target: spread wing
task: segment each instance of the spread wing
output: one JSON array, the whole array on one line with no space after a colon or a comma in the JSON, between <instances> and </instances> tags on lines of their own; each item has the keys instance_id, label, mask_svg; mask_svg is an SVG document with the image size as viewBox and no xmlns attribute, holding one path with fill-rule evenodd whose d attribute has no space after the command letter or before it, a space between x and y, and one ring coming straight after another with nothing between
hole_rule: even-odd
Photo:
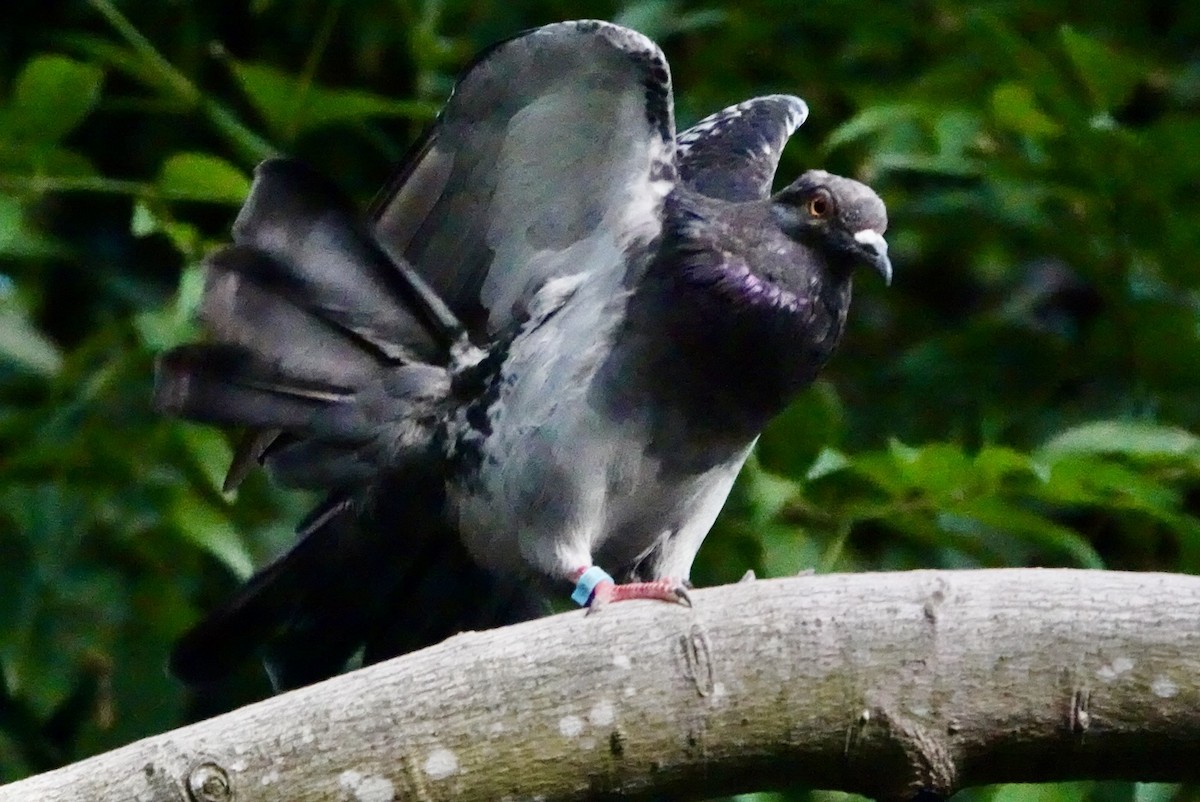
<instances>
[{"instance_id":1,"label":"spread wing","mask_svg":"<svg viewBox=\"0 0 1200 802\"><path fill-rule=\"evenodd\" d=\"M800 98L788 95L771 95L748 100L708 116L680 135L677 142L677 161L680 180L690 188L710 197L739 202L765 199L770 195L773 178L784 146L792 134L807 119L808 107Z\"/></svg>"},{"instance_id":2,"label":"spread wing","mask_svg":"<svg viewBox=\"0 0 1200 802\"><path fill-rule=\"evenodd\" d=\"M673 105L668 65L657 45L636 32L603 22L579 21L548 25L518 36L486 51L462 76L441 115L376 202L373 212L378 242L395 257L407 260L478 339L486 339L522 317L532 294L552 277L578 272L623 270L622 254L631 246L651 240L660 231L662 201L676 180Z\"/></svg>"}]
</instances>

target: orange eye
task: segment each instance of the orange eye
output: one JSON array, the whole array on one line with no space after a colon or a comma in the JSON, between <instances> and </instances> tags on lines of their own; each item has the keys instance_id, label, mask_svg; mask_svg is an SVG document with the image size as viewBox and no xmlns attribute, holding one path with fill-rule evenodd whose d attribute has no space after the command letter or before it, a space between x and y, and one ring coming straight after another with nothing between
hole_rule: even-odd
<instances>
[{"instance_id":1,"label":"orange eye","mask_svg":"<svg viewBox=\"0 0 1200 802\"><path fill-rule=\"evenodd\" d=\"M813 218L822 219L828 216L832 211L832 202L826 193L820 192L808 200L807 207L808 212Z\"/></svg>"}]
</instances>

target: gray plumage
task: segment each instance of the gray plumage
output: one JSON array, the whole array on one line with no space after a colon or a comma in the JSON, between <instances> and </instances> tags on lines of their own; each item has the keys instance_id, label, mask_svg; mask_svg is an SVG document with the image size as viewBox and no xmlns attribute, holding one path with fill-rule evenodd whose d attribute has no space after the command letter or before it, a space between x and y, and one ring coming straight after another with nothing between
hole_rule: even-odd
<instances>
[{"instance_id":1,"label":"gray plumage","mask_svg":"<svg viewBox=\"0 0 1200 802\"><path fill-rule=\"evenodd\" d=\"M601 565L621 580L686 580L694 557L764 423L814 378L845 328L853 267L869 265L889 279L883 203L863 184L815 170L769 197L782 146L808 113L800 99L777 94L732 106L675 137L668 65L656 45L633 31L590 20L546 26L492 47L464 74L442 113L363 221L329 184L292 161L265 162L234 228L234 243L210 256L202 314L212 340L172 350L161 361L156 392L158 407L183 417L252 429L230 471L232 485L259 461L283 484L327 490L330 498L300 526L300 542L180 642L172 668L189 682L216 679L261 645L278 686L300 685L333 673L360 647L370 661L431 643L453 632L537 615L547 594L565 592L582 567Z\"/></svg>"}]
</instances>

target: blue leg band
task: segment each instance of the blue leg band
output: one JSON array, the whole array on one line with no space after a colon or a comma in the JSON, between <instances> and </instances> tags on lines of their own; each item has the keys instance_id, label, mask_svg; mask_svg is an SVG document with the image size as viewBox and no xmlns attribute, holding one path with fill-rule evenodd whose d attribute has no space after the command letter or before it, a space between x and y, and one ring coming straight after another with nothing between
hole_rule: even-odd
<instances>
[{"instance_id":1,"label":"blue leg band","mask_svg":"<svg viewBox=\"0 0 1200 802\"><path fill-rule=\"evenodd\" d=\"M571 596L572 600L581 606L587 606L597 585L604 581L614 582L612 577L599 566L591 566L581 575Z\"/></svg>"}]
</instances>

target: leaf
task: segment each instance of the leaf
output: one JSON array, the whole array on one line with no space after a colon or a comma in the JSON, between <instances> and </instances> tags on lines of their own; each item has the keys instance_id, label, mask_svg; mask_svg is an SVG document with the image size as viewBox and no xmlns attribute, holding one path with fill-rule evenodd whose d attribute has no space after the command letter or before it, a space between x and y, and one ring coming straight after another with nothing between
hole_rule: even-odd
<instances>
[{"instance_id":1,"label":"leaf","mask_svg":"<svg viewBox=\"0 0 1200 802\"><path fill-rule=\"evenodd\" d=\"M144 237L153 234L163 234L179 252L188 258L199 258L205 249L203 238L198 228L193 224L174 219L169 215L169 209L158 205L152 206L141 200L135 203L130 222L130 232L137 237Z\"/></svg>"},{"instance_id":2,"label":"leaf","mask_svg":"<svg viewBox=\"0 0 1200 802\"><path fill-rule=\"evenodd\" d=\"M1104 797L1095 793L1097 783L1089 782L1073 782L1071 783L1043 784L1008 784L996 786L990 797L991 802L1078 802L1082 800L1091 800Z\"/></svg>"},{"instance_id":3,"label":"leaf","mask_svg":"<svg viewBox=\"0 0 1200 802\"><path fill-rule=\"evenodd\" d=\"M982 448L974 458L974 465L980 476L990 481L994 485L998 485L1007 478L1033 476L1044 482L1048 477L1046 469L1040 466L1027 455L1007 447L990 445Z\"/></svg>"},{"instance_id":4,"label":"leaf","mask_svg":"<svg viewBox=\"0 0 1200 802\"><path fill-rule=\"evenodd\" d=\"M297 128L307 130L337 123L350 122L373 117L401 117L423 120L431 120L438 110L435 104L418 101L392 99L361 90L332 90L314 86L310 90Z\"/></svg>"},{"instance_id":5,"label":"leaf","mask_svg":"<svg viewBox=\"0 0 1200 802\"><path fill-rule=\"evenodd\" d=\"M161 73L148 64L144 58L129 48L98 35L60 32L55 41L65 48L85 57L88 62L105 66L110 70L119 72L159 92L169 91Z\"/></svg>"},{"instance_id":6,"label":"leaf","mask_svg":"<svg viewBox=\"0 0 1200 802\"><path fill-rule=\"evenodd\" d=\"M1039 494L1049 502L1059 504L1089 505L1116 510L1140 510L1158 517L1171 518L1177 514L1180 504L1180 494L1172 485L1160 482L1137 471L1113 461L1090 455L1071 455L1061 459L1053 465L1049 480Z\"/></svg>"},{"instance_id":7,"label":"leaf","mask_svg":"<svg viewBox=\"0 0 1200 802\"><path fill-rule=\"evenodd\" d=\"M736 513L747 518L757 526L772 520L797 493L797 484L762 469L757 458L752 455L739 475L736 485L736 495L740 503L737 507Z\"/></svg>"},{"instance_id":8,"label":"leaf","mask_svg":"<svg viewBox=\"0 0 1200 802\"><path fill-rule=\"evenodd\" d=\"M756 452L763 467L775 473L794 478L803 477L821 451L838 440L842 428L843 410L835 389L828 381L818 381L798 397L769 424L758 444Z\"/></svg>"},{"instance_id":9,"label":"leaf","mask_svg":"<svg viewBox=\"0 0 1200 802\"><path fill-rule=\"evenodd\" d=\"M1018 33L1010 20L990 10L980 10L969 13L967 30L973 34L973 58L980 58L998 65L1004 74L1014 74L1020 76L1022 82L1043 97L1049 99L1055 108L1067 108L1072 105L1069 94L1065 91L1059 71L1043 47Z\"/></svg>"},{"instance_id":10,"label":"leaf","mask_svg":"<svg viewBox=\"0 0 1200 802\"><path fill-rule=\"evenodd\" d=\"M240 204L250 190L250 181L240 170L222 159L208 154L195 152L185 152L172 155L163 164L156 182L157 188L165 195L174 199L217 202Z\"/></svg>"},{"instance_id":11,"label":"leaf","mask_svg":"<svg viewBox=\"0 0 1200 802\"><path fill-rule=\"evenodd\" d=\"M1148 172L1159 180L1166 179L1182 188L1190 182L1200 181L1200 160L1193 155L1195 143L1200 140L1200 117L1182 117L1170 116L1148 127L1141 134L1145 154L1152 160L1148 165ZM1180 218L1180 222L1192 229L1190 218ZM1196 94L1200 97L1200 70L1198 70Z\"/></svg>"},{"instance_id":12,"label":"leaf","mask_svg":"<svg viewBox=\"0 0 1200 802\"><path fill-rule=\"evenodd\" d=\"M881 452L867 452L853 456L850 465L855 474L861 477L888 495L893 497L902 495L907 489L906 479L901 460L897 459L893 453Z\"/></svg>"},{"instance_id":13,"label":"leaf","mask_svg":"<svg viewBox=\"0 0 1200 802\"><path fill-rule=\"evenodd\" d=\"M1134 783L1133 802L1171 802L1179 797L1181 789L1178 784L1168 783Z\"/></svg>"},{"instance_id":14,"label":"leaf","mask_svg":"<svg viewBox=\"0 0 1200 802\"><path fill-rule=\"evenodd\" d=\"M718 8L699 9L685 12L675 0L640 0L627 6L618 14L612 18L612 22L636 30L657 41L672 35L720 25L727 19L727 12Z\"/></svg>"},{"instance_id":15,"label":"leaf","mask_svg":"<svg viewBox=\"0 0 1200 802\"><path fill-rule=\"evenodd\" d=\"M979 175L980 167L976 162L957 156L944 154L896 153L882 153L874 159L874 167L881 172L900 172L921 173L952 178L973 178Z\"/></svg>"},{"instance_id":16,"label":"leaf","mask_svg":"<svg viewBox=\"0 0 1200 802\"><path fill-rule=\"evenodd\" d=\"M273 67L245 62L231 61L231 68L242 90L270 128L280 135L287 130L293 119L297 117L295 105L300 96L300 89L295 78Z\"/></svg>"},{"instance_id":17,"label":"leaf","mask_svg":"<svg viewBox=\"0 0 1200 802\"><path fill-rule=\"evenodd\" d=\"M865 109L832 131L825 140L824 147L828 151L900 125L905 125L921 119L924 111L920 106L913 104L874 105Z\"/></svg>"},{"instance_id":18,"label":"leaf","mask_svg":"<svg viewBox=\"0 0 1200 802\"><path fill-rule=\"evenodd\" d=\"M758 525L757 532L762 546L761 565L766 577L794 576L800 571L812 568L821 560L820 543L795 527L774 523L766 523Z\"/></svg>"},{"instance_id":19,"label":"leaf","mask_svg":"<svg viewBox=\"0 0 1200 802\"><path fill-rule=\"evenodd\" d=\"M888 453L897 464L913 464L918 458L922 449L915 447L909 446L897 438L894 437L889 439L888 446Z\"/></svg>"},{"instance_id":20,"label":"leaf","mask_svg":"<svg viewBox=\"0 0 1200 802\"><path fill-rule=\"evenodd\" d=\"M296 78L274 67L246 62L232 61L231 65L235 78L243 91L267 124L277 136L288 139L298 133L323 126L383 116L394 116L425 120L431 119L438 109L435 105L421 101L397 100L360 90L330 89L314 84L306 85Z\"/></svg>"},{"instance_id":21,"label":"leaf","mask_svg":"<svg viewBox=\"0 0 1200 802\"><path fill-rule=\"evenodd\" d=\"M133 321L141 341L152 351L159 352L185 341L200 336L196 313L200 305L205 279L205 271L199 263L186 267L180 278L176 303L138 314Z\"/></svg>"},{"instance_id":22,"label":"leaf","mask_svg":"<svg viewBox=\"0 0 1200 802\"><path fill-rule=\"evenodd\" d=\"M14 114L12 123L19 138L45 143L56 143L71 131L91 112L99 97L104 74L100 68L59 55L43 55L30 59L16 78L11 103Z\"/></svg>"},{"instance_id":23,"label":"leaf","mask_svg":"<svg viewBox=\"0 0 1200 802\"><path fill-rule=\"evenodd\" d=\"M939 154L948 159L952 157L964 158L979 141L983 127L983 122L980 115L973 111L958 109L950 109L939 115L933 127L933 131L938 147Z\"/></svg>"},{"instance_id":24,"label":"leaf","mask_svg":"<svg viewBox=\"0 0 1200 802\"><path fill-rule=\"evenodd\" d=\"M96 171L87 158L81 154L62 146L38 142L23 142L13 139L12 146L4 155L8 157L3 167L11 172L12 184L37 195L46 192L57 179L76 179L96 176ZM43 179L49 179L50 187L43 184Z\"/></svg>"},{"instance_id":25,"label":"leaf","mask_svg":"<svg viewBox=\"0 0 1200 802\"><path fill-rule=\"evenodd\" d=\"M29 226L22 205L16 198L0 195L0 257L8 257L18 259L29 259L43 257L60 257L67 255L67 249ZM5 286L0 283L0 300L6 291Z\"/></svg>"},{"instance_id":26,"label":"leaf","mask_svg":"<svg viewBox=\"0 0 1200 802\"><path fill-rule=\"evenodd\" d=\"M1018 133L1036 138L1046 138L1058 135L1061 131L1061 125L1042 111L1039 107L1033 91L1023 84L1012 82L999 84L993 91L991 99L992 114L998 126Z\"/></svg>"},{"instance_id":27,"label":"leaf","mask_svg":"<svg viewBox=\"0 0 1200 802\"><path fill-rule=\"evenodd\" d=\"M233 454L224 436L216 429L197 426L185 426L183 432L186 449L199 469L208 479L211 489L218 491L222 488L227 470L232 460Z\"/></svg>"},{"instance_id":28,"label":"leaf","mask_svg":"<svg viewBox=\"0 0 1200 802\"><path fill-rule=\"evenodd\" d=\"M1150 458L1157 457L1188 457L1200 460L1200 437L1180 428L1142 422L1109 420L1086 423L1062 432L1043 445L1039 451L1041 457L1053 460L1072 454L1119 454L1134 457Z\"/></svg>"},{"instance_id":29,"label":"leaf","mask_svg":"<svg viewBox=\"0 0 1200 802\"><path fill-rule=\"evenodd\" d=\"M1077 532L1036 513L1010 503L998 497L980 497L955 508L954 512L978 523L988 531L976 533L979 537L1009 538L1018 537L1043 549L1068 555L1076 566L1086 568L1101 569L1105 567L1103 559L1089 542Z\"/></svg>"},{"instance_id":30,"label":"leaf","mask_svg":"<svg viewBox=\"0 0 1200 802\"><path fill-rule=\"evenodd\" d=\"M847 468L851 465L850 460L842 453L833 449L825 448L818 455L804 476L807 481L814 481Z\"/></svg>"},{"instance_id":31,"label":"leaf","mask_svg":"<svg viewBox=\"0 0 1200 802\"><path fill-rule=\"evenodd\" d=\"M30 372L45 376L51 376L58 373L62 366L62 357L58 347L41 333L29 319L27 311L20 306L14 292L0 290L0 364L9 364Z\"/></svg>"},{"instance_id":32,"label":"leaf","mask_svg":"<svg viewBox=\"0 0 1200 802\"><path fill-rule=\"evenodd\" d=\"M31 534L18 525L12 532L6 520L6 527L0 530L0 544L5 554L5 559L0 561L0 586L5 587L5 603L0 605L0 670L4 665L24 633L31 628L36 611L41 579L34 565L32 550L26 541ZM14 490L10 487L0 498L7 504L24 502L25 489ZM17 516L9 514L6 518Z\"/></svg>"},{"instance_id":33,"label":"leaf","mask_svg":"<svg viewBox=\"0 0 1200 802\"><path fill-rule=\"evenodd\" d=\"M1117 53L1101 43L1065 25L1059 31L1064 49L1089 93L1095 109L1102 112L1115 110L1126 102L1146 72L1142 64L1135 60Z\"/></svg>"},{"instance_id":34,"label":"leaf","mask_svg":"<svg viewBox=\"0 0 1200 802\"><path fill-rule=\"evenodd\" d=\"M142 200L135 203L130 223L130 233L139 238L148 236L160 230L160 222L151 209Z\"/></svg>"},{"instance_id":35,"label":"leaf","mask_svg":"<svg viewBox=\"0 0 1200 802\"><path fill-rule=\"evenodd\" d=\"M245 543L228 518L216 509L193 496L181 495L176 501L171 511L175 527L188 540L218 559L237 577L244 580L253 573L253 561Z\"/></svg>"},{"instance_id":36,"label":"leaf","mask_svg":"<svg viewBox=\"0 0 1200 802\"><path fill-rule=\"evenodd\" d=\"M949 443L930 443L920 448L915 460L904 464L904 472L911 486L937 500L943 501L960 498L967 492L974 480L971 461L959 446Z\"/></svg>"},{"instance_id":37,"label":"leaf","mask_svg":"<svg viewBox=\"0 0 1200 802\"><path fill-rule=\"evenodd\" d=\"M21 606L17 617L8 617L7 626L15 626L3 645L7 684L21 693L40 714L54 710L71 688L84 654L95 646L105 629L119 624L128 611L126 592L114 570L89 560L86 545L94 532L94 522L87 495L59 480L33 485L11 483L0 492L0 508L20 539L29 546L28 557L10 541L3 545L26 566L25 577L5 599Z\"/></svg>"}]
</instances>

